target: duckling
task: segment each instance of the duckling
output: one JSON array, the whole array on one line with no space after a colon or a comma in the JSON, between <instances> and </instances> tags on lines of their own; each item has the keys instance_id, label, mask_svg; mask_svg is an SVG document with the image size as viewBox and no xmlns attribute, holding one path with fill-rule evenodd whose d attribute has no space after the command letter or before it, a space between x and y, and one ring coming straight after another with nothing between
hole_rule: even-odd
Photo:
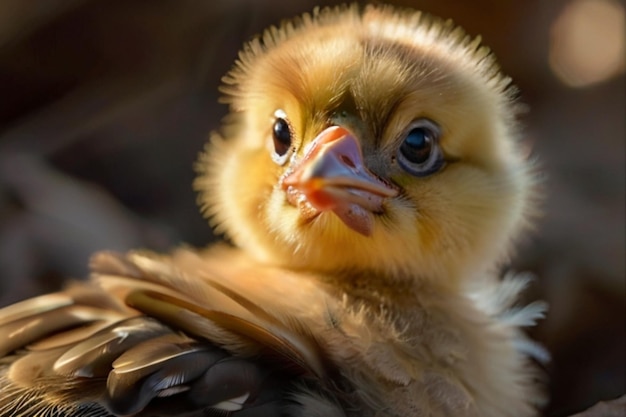
<instances>
[{"instance_id":1,"label":"duckling","mask_svg":"<svg viewBox=\"0 0 626 417\"><path fill-rule=\"evenodd\" d=\"M69 284L66 289L0 309L0 416L269 416L534 417L544 400L540 373L531 358L545 358L545 352L523 334L521 327L533 325L546 309L539 301L524 307L513 306L529 280L525 275L498 275L502 265L508 260L517 237L531 224L536 200L537 174L520 144L514 88L487 47L450 22L416 11L377 5L322 8L271 28L245 45L220 89L231 111L197 162L199 203L214 227L233 242L204 249L180 248L167 255L139 250L124 254L104 252L93 255L89 282Z\"/></svg>"}]
</instances>

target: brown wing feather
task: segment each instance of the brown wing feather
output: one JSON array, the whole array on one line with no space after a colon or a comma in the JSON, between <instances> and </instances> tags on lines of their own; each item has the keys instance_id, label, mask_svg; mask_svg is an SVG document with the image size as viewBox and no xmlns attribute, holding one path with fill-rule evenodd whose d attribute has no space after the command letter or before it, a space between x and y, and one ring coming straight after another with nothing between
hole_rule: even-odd
<instances>
[{"instance_id":1,"label":"brown wing feather","mask_svg":"<svg viewBox=\"0 0 626 417\"><path fill-rule=\"evenodd\" d=\"M324 370L322 362L319 356L319 346L312 341L304 339L283 326L278 326L276 321L264 323L264 326L226 312L206 309L195 304L161 293L153 292L133 291L127 298L127 303L131 306L176 327L189 332L194 333L193 329L186 325L185 320L180 320L179 308L191 311L210 320L223 329L233 333L245 340L266 350L270 350L287 360L286 365L290 363L296 364L301 369L318 376L324 376ZM211 335L195 334L198 336L213 339ZM254 304L248 302L244 304ZM254 310L262 310L258 308Z\"/></svg>"},{"instance_id":2,"label":"brown wing feather","mask_svg":"<svg viewBox=\"0 0 626 417\"><path fill-rule=\"evenodd\" d=\"M0 311L0 353L17 355L0 364L0 387L12 394L0 398L0 411L9 410L16 416L50 412L69 416L88 415L99 417L113 413L122 415L151 413L157 405L179 411L181 400L191 415L197 407L210 415L231 411L255 410L262 415L276 415L287 396L275 396L289 380L275 380L272 374L305 375L318 381L320 392L327 392L323 382L326 374L322 348L303 323L287 315L279 317L223 283L215 281L220 274L206 270L199 276L190 277L168 258L135 253L127 256L102 252L93 257L91 264L95 271L89 284L73 284L67 291L31 300ZM262 367L248 360L264 356ZM238 390L223 391L224 380ZM335 404L335 400L327 399L328 405Z\"/></svg>"}]
</instances>

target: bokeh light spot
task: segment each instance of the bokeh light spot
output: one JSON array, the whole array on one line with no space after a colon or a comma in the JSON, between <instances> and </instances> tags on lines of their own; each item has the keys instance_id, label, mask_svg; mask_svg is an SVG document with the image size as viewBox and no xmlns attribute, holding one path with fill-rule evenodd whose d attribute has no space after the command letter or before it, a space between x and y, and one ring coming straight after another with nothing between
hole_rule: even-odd
<instances>
[{"instance_id":1,"label":"bokeh light spot","mask_svg":"<svg viewBox=\"0 0 626 417\"><path fill-rule=\"evenodd\" d=\"M625 67L625 12L622 4L612 0L575 0L567 5L553 24L551 30L551 41L549 55L550 66L555 75L565 84L572 87L586 87L609 79L623 72Z\"/></svg>"}]
</instances>

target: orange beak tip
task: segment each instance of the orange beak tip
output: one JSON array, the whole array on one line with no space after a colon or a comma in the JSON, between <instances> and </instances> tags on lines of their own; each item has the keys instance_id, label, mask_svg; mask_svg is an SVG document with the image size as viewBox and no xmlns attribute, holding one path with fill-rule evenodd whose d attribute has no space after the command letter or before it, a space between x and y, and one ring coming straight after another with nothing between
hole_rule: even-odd
<instances>
[{"instance_id":1,"label":"orange beak tip","mask_svg":"<svg viewBox=\"0 0 626 417\"><path fill-rule=\"evenodd\" d=\"M336 206L336 202L334 197L328 193L320 189L311 189L306 195L308 201L316 208L321 211L327 211L332 210Z\"/></svg>"}]
</instances>

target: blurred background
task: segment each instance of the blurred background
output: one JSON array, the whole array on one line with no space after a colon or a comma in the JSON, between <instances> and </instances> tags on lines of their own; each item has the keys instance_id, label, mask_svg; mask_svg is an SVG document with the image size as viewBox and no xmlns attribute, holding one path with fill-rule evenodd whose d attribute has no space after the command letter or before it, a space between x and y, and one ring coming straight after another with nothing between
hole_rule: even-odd
<instances>
[{"instance_id":1,"label":"blurred background","mask_svg":"<svg viewBox=\"0 0 626 417\"><path fill-rule=\"evenodd\" d=\"M99 249L125 250L138 247L166 250L183 242L202 247L215 239L197 210L191 184L194 174L192 166L211 129L215 129L227 109L217 103L219 79L229 69L242 43L270 24L333 1L178 0L1 0L0 5L0 305L60 287L65 277L85 277L88 255ZM533 333L554 355L548 368L552 401L544 415L551 417L565 416L625 393L626 320L625 237L625 12L623 2L608 0L425 0L392 2L450 18L493 48L505 72L513 77L529 110L522 118L526 134L545 175L544 215L535 233L525 241L512 268L533 271L538 277L527 297L548 300L551 313Z\"/></svg>"}]
</instances>

